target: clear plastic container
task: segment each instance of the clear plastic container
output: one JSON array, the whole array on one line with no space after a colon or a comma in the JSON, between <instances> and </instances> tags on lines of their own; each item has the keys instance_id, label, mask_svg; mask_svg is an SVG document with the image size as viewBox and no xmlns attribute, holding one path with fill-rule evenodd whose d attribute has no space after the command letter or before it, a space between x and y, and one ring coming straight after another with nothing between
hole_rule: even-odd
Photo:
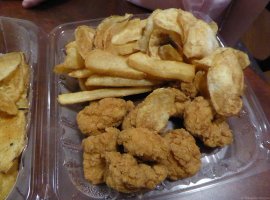
<instances>
[{"instance_id":1,"label":"clear plastic container","mask_svg":"<svg viewBox=\"0 0 270 200\"><path fill-rule=\"evenodd\" d=\"M30 95L31 105L28 118L28 144L23 153L20 168L20 172L15 186L8 199L121 199L134 198L147 199L163 199L184 197L188 198L187 193L194 193L203 188L207 190L208 186L213 186L245 178L269 169L270 151L269 143L270 139L269 133L270 127L260 105L249 84L246 79L246 90L243 98L244 106L239 116L230 118L228 122L234 133L234 143L229 146L212 150L204 150L202 156L202 166L200 171L193 177L173 182L166 181L156 187L156 189L145 193L139 193L127 195L116 192L105 185L94 186L85 180L83 174L81 142L83 138L76 125L76 113L83 108L83 104L61 106L57 101L58 94L69 91L73 92L78 90L78 85L75 80L61 75L55 75L52 70L54 65L63 62L65 55L64 46L74 39L74 31L77 26L85 24L95 27L100 23L101 19L64 24L57 27L47 36L32 23L21 20L6 18L0 18L0 27L2 31L0 47L1 52L18 51L25 51L32 70Z\"/></svg>"},{"instance_id":2,"label":"clear plastic container","mask_svg":"<svg viewBox=\"0 0 270 200\"><path fill-rule=\"evenodd\" d=\"M40 182L41 180L40 167L43 167L36 161L42 158L41 153L42 144L40 127L41 127L43 112L46 113L46 110L42 110L41 104L45 101L47 101L46 96L47 90L43 91L41 86L47 77L44 76L46 68L44 66L43 60L40 56L45 49L39 49L41 48L40 44L46 39L45 36L36 25L28 21L4 17L0 17L0 53L4 53L18 51L24 52L27 62L30 66L30 86L28 95L29 97L29 111L27 114L27 125L26 129L27 135L27 144L23 151L20 161L20 167L18 176L14 187L7 198L13 200L18 200L31 199L36 195L37 187L41 186Z\"/></svg>"}]
</instances>

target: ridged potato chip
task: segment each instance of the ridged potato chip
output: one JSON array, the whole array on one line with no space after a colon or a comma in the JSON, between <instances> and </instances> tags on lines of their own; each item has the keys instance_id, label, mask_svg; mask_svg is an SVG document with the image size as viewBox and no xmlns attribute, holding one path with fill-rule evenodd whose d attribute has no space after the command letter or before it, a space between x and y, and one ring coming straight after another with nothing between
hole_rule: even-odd
<instances>
[{"instance_id":1,"label":"ridged potato chip","mask_svg":"<svg viewBox=\"0 0 270 200\"><path fill-rule=\"evenodd\" d=\"M18 163L19 165L18 159L16 159L13 164L13 165L10 170L6 173L4 173L0 172L0 200L2 200L6 199L6 198L10 192L14 185L15 184L18 172Z\"/></svg>"},{"instance_id":2,"label":"ridged potato chip","mask_svg":"<svg viewBox=\"0 0 270 200\"><path fill-rule=\"evenodd\" d=\"M19 111L17 115L13 116L9 116L2 114L0 116L0 172L4 172L5 173L9 171L9 170L12 166L15 160L21 153L25 145L25 141L26 135L25 128L26 122L25 115L23 111Z\"/></svg>"},{"instance_id":3,"label":"ridged potato chip","mask_svg":"<svg viewBox=\"0 0 270 200\"><path fill-rule=\"evenodd\" d=\"M15 71L18 66L20 65L21 61L21 56L19 52L15 52L11 53L8 53L0 56L0 81L1 81L6 78Z\"/></svg>"}]
</instances>

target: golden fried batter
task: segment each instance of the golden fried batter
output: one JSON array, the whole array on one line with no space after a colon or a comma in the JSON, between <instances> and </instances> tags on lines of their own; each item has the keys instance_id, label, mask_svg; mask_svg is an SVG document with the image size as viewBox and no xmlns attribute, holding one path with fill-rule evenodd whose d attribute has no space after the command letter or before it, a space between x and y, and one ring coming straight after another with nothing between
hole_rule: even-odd
<instances>
[{"instance_id":1,"label":"golden fried batter","mask_svg":"<svg viewBox=\"0 0 270 200\"><path fill-rule=\"evenodd\" d=\"M134 107L133 103L130 101L126 101L122 99L116 98L105 98L101 100L100 101L91 103L90 105L86 107L78 113L77 117L77 121L79 128L81 132L87 135L96 135L102 133L106 128L111 127L118 127L122 122L125 116L128 112L130 110Z\"/></svg>"},{"instance_id":2,"label":"golden fried batter","mask_svg":"<svg viewBox=\"0 0 270 200\"><path fill-rule=\"evenodd\" d=\"M166 126L168 122L170 116L180 115L183 110L183 103L189 99L181 91L174 88L160 88L155 90L149 95L145 99L142 103L141 103L125 117L122 126L123 129L134 127L140 127L147 128L159 132L163 130Z\"/></svg>"},{"instance_id":3,"label":"golden fried batter","mask_svg":"<svg viewBox=\"0 0 270 200\"><path fill-rule=\"evenodd\" d=\"M160 162L162 164L167 167L168 171L168 178L172 180L176 180L184 178L189 177L195 174L199 171L201 164L200 158L201 156L199 149L195 142L194 138L186 131L183 129L175 129L165 135L165 139L168 143L170 146L170 153L166 159Z\"/></svg>"},{"instance_id":4,"label":"golden fried batter","mask_svg":"<svg viewBox=\"0 0 270 200\"><path fill-rule=\"evenodd\" d=\"M117 138L120 131L118 129L114 128L107 128L105 133L95 136L89 136L88 138L84 139L82 143L84 152L83 157L84 177L92 183L95 184L103 183L104 181L104 172L106 165L104 155L105 157L105 152L117 151Z\"/></svg>"},{"instance_id":5,"label":"golden fried batter","mask_svg":"<svg viewBox=\"0 0 270 200\"><path fill-rule=\"evenodd\" d=\"M138 191L144 189L153 189L166 178L167 174L167 169L161 165L157 165L151 166L144 164L138 164L135 158L129 154L121 154L118 152L106 152L106 158L107 168L105 174L105 180L107 185L116 190L125 193L129 193Z\"/></svg>"},{"instance_id":6,"label":"golden fried batter","mask_svg":"<svg viewBox=\"0 0 270 200\"><path fill-rule=\"evenodd\" d=\"M193 101L186 106L184 112L184 124L187 130L193 135L200 138L204 143L206 145L210 147L215 147L228 145L232 142L233 138L231 131L228 125L225 121L221 120L214 120L214 116L215 114L214 110L211 105L210 102L202 97L196 97Z\"/></svg>"},{"instance_id":7,"label":"golden fried batter","mask_svg":"<svg viewBox=\"0 0 270 200\"><path fill-rule=\"evenodd\" d=\"M145 128L131 128L129 129L123 130L119 135L118 140L118 144L123 144L125 149L125 151L134 156L136 156L148 161L158 161L166 158L168 154L169 150L168 146L164 139L156 132Z\"/></svg>"}]
</instances>

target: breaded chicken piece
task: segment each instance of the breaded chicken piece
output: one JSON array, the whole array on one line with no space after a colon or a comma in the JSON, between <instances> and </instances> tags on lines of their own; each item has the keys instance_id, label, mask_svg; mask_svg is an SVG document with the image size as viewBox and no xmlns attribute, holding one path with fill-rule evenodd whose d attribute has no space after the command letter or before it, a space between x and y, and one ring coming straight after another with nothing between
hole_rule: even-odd
<instances>
[{"instance_id":1,"label":"breaded chicken piece","mask_svg":"<svg viewBox=\"0 0 270 200\"><path fill-rule=\"evenodd\" d=\"M166 178L167 174L167 170L164 166L158 165L151 166L144 164L138 164L136 160L132 155L128 154L121 154L118 152L107 152L106 155L106 160L107 166L105 176L105 180L107 185L116 190L125 193L129 193L138 191L144 189L153 189Z\"/></svg>"},{"instance_id":2,"label":"breaded chicken piece","mask_svg":"<svg viewBox=\"0 0 270 200\"><path fill-rule=\"evenodd\" d=\"M165 139L168 143L170 147L170 152L168 155L167 159L161 161L160 164L161 164L167 167L168 171L168 178L172 180L176 180L181 179L192 176L198 172L200 168L201 164L201 154L197 145L194 139L186 130L182 129L175 129L165 135Z\"/></svg>"},{"instance_id":3,"label":"breaded chicken piece","mask_svg":"<svg viewBox=\"0 0 270 200\"><path fill-rule=\"evenodd\" d=\"M155 90L149 95L145 99L142 103L138 104L136 108L129 113L124 119L122 126L123 129L134 127L140 127L147 128L159 132L166 127L170 116L179 115L183 112L183 103L189 99L181 91L174 88L160 88Z\"/></svg>"},{"instance_id":4,"label":"breaded chicken piece","mask_svg":"<svg viewBox=\"0 0 270 200\"><path fill-rule=\"evenodd\" d=\"M193 135L201 139L204 143L206 145L210 147L219 147L224 146L229 144L233 142L233 137L228 125L224 120L214 120L215 112L210 103L211 102L201 97L196 97L192 102L186 105L184 112L184 125L187 130Z\"/></svg>"},{"instance_id":5,"label":"breaded chicken piece","mask_svg":"<svg viewBox=\"0 0 270 200\"><path fill-rule=\"evenodd\" d=\"M168 146L166 142L157 132L144 128L132 128L124 130L119 134L118 141L117 139L118 144L123 144L125 151L134 156L136 156L143 159L143 160L152 161L159 161L163 159L166 159L168 154L169 150Z\"/></svg>"},{"instance_id":6,"label":"breaded chicken piece","mask_svg":"<svg viewBox=\"0 0 270 200\"><path fill-rule=\"evenodd\" d=\"M134 107L133 103L130 101L126 101L122 99L116 98L105 98L97 102L94 102L89 105L79 112L77 116L77 120L78 126L82 133L88 135L96 135L102 133L106 128L111 127L118 127L122 122L124 118L128 112L130 110Z\"/></svg>"},{"instance_id":7,"label":"breaded chicken piece","mask_svg":"<svg viewBox=\"0 0 270 200\"><path fill-rule=\"evenodd\" d=\"M84 139L82 143L84 152L83 155L83 160L84 174L85 178L91 182L91 183L96 184L103 183L104 181L104 173L106 166L105 160L104 155L105 157L105 152L109 152L116 151L117 149L117 138L120 131L118 129L114 128L107 128L105 133L95 136L89 136L88 138Z\"/></svg>"}]
</instances>

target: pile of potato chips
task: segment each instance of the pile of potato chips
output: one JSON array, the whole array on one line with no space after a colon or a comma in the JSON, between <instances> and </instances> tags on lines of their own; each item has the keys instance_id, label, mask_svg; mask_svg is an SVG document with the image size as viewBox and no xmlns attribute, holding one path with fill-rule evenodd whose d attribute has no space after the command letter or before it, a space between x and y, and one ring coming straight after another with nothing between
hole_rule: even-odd
<instances>
[{"instance_id":1,"label":"pile of potato chips","mask_svg":"<svg viewBox=\"0 0 270 200\"><path fill-rule=\"evenodd\" d=\"M27 96L29 84L29 67L25 61L24 54L21 52L14 52L1 55L0 58L0 200L5 199L8 194L15 183L18 171L18 159L25 145L26 133L25 129L26 125L25 112L27 112L28 104Z\"/></svg>"}]
</instances>

